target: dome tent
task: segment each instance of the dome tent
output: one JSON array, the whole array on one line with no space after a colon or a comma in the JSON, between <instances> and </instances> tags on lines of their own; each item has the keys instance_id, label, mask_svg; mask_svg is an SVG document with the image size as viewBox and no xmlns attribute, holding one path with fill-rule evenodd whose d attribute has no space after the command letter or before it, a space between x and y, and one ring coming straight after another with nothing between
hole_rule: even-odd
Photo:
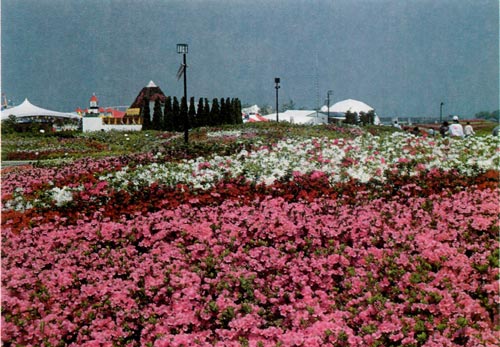
<instances>
[{"instance_id":1,"label":"dome tent","mask_svg":"<svg viewBox=\"0 0 500 347\"><path fill-rule=\"evenodd\" d=\"M1 111L1 120L7 119L12 115L19 119L27 119L41 117L61 118L72 119L79 119L80 116L71 113L67 113L49 110L34 105L26 98L23 103L17 106L11 108L5 109Z\"/></svg>"},{"instance_id":2,"label":"dome tent","mask_svg":"<svg viewBox=\"0 0 500 347\"><path fill-rule=\"evenodd\" d=\"M360 101L355 100L351 99L345 99L347 100L340 101L329 107L329 111L332 113L345 113L349 111L353 113L358 113L358 114L362 112L367 113L374 110L372 107ZM322 112L328 112L328 108L325 104L321 109Z\"/></svg>"},{"instance_id":3,"label":"dome tent","mask_svg":"<svg viewBox=\"0 0 500 347\"><path fill-rule=\"evenodd\" d=\"M337 117L341 115L345 117L345 113L349 112L358 114L363 113L367 113L376 111L372 107L363 102L357 100L351 99L347 99L338 102L328 108L325 104L321 109L322 112L329 112ZM380 120L375 112L375 117L374 124L376 125L380 124Z\"/></svg>"}]
</instances>

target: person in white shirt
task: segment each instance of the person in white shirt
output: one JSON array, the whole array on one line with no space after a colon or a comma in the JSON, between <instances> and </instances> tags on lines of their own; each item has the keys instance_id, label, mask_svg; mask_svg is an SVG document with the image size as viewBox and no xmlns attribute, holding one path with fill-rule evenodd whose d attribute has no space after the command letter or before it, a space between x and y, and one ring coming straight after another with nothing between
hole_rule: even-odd
<instances>
[{"instance_id":1,"label":"person in white shirt","mask_svg":"<svg viewBox=\"0 0 500 347\"><path fill-rule=\"evenodd\" d=\"M475 133L471 125L470 126L470 122L467 122L465 127L464 128L464 133L465 137L469 137L475 135Z\"/></svg>"},{"instance_id":2,"label":"person in white shirt","mask_svg":"<svg viewBox=\"0 0 500 347\"><path fill-rule=\"evenodd\" d=\"M453 122L450 126L449 124L449 135L452 137L464 137L464 133L462 125L459 122L459 120L457 116L454 116L453 118Z\"/></svg>"}]
</instances>

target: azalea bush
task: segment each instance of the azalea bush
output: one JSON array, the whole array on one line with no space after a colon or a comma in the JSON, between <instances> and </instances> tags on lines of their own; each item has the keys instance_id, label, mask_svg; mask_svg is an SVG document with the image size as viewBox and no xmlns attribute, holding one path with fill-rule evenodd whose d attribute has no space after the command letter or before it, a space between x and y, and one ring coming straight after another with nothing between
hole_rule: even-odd
<instances>
[{"instance_id":1,"label":"azalea bush","mask_svg":"<svg viewBox=\"0 0 500 347\"><path fill-rule=\"evenodd\" d=\"M292 127L287 137L284 124L274 128L203 129L193 135L191 147L176 142L175 135L155 135L148 152L95 159L78 159L69 164L14 169L2 174L2 342L7 346L425 346L498 346L499 266L498 175L499 153L497 139L490 136L465 141L398 134L352 134L357 128L326 137L315 128L305 130L318 136L300 136L300 128Z\"/></svg>"}]
</instances>

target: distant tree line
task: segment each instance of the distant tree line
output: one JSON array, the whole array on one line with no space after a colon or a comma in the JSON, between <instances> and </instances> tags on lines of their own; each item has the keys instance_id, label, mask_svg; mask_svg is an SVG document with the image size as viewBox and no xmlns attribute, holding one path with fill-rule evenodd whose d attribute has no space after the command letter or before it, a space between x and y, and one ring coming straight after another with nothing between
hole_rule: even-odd
<instances>
[{"instance_id":1,"label":"distant tree line","mask_svg":"<svg viewBox=\"0 0 500 347\"><path fill-rule=\"evenodd\" d=\"M210 104L208 98L200 98L195 106L195 98L191 97L188 106L184 97L182 97L180 102L176 97L167 96L164 103L157 99L155 102L152 116L151 117L150 102L145 98L141 112L143 120L142 130L184 131L184 116L187 112L188 118L188 128L194 128L208 126L216 126L226 124L242 124L243 122L241 111L242 107L239 98L214 98Z\"/></svg>"},{"instance_id":2,"label":"distant tree line","mask_svg":"<svg viewBox=\"0 0 500 347\"><path fill-rule=\"evenodd\" d=\"M497 111L490 112L486 111L482 111L475 114L475 118L489 120L495 121L499 121L500 119L500 110L495 110Z\"/></svg>"}]
</instances>

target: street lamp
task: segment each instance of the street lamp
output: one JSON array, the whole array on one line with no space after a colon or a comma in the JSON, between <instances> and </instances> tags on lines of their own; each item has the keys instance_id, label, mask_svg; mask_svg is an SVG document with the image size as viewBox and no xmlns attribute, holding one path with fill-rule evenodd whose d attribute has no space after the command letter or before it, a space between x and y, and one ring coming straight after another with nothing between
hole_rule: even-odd
<instances>
[{"instance_id":1,"label":"street lamp","mask_svg":"<svg viewBox=\"0 0 500 347\"><path fill-rule=\"evenodd\" d=\"M444 103L445 102L441 102L440 105L440 123L442 123L442 111Z\"/></svg>"},{"instance_id":2,"label":"street lamp","mask_svg":"<svg viewBox=\"0 0 500 347\"><path fill-rule=\"evenodd\" d=\"M280 78L276 77L275 80L276 98L276 121L279 122L278 109L278 90L280 87Z\"/></svg>"},{"instance_id":3,"label":"street lamp","mask_svg":"<svg viewBox=\"0 0 500 347\"><path fill-rule=\"evenodd\" d=\"M328 120L329 122L330 114L330 109L329 111L330 103L330 95L334 94L332 90L328 90L327 93L327 110Z\"/></svg>"},{"instance_id":4,"label":"street lamp","mask_svg":"<svg viewBox=\"0 0 500 347\"><path fill-rule=\"evenodd\" d=\"M188 123L187 100L187 80L186 73L187 67L186 60L186 56L188 52L188 44L177 44L177 53L183 55L183 63L181 66L181 70L178 72L183 74L184 84L184 101L186 104L184 108L184 110L185 114L183 114L184 122L184 139L185 143L188 143L188 130L189 126Z\"/></svg>"}]
</instances>

